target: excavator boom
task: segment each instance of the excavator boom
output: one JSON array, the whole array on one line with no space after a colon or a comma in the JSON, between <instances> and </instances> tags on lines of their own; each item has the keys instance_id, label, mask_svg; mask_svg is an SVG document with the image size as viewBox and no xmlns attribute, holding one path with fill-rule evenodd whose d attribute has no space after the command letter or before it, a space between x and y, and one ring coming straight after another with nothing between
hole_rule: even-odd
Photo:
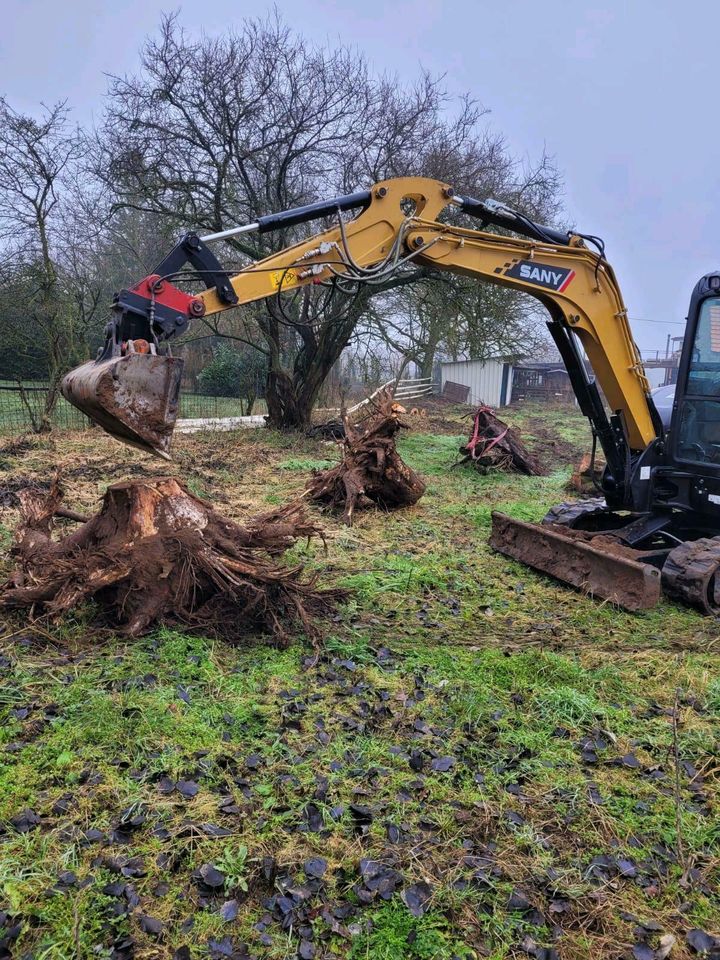
<instances>
[{"instance_id":1,"label":"excavator boom","mask_svg":"<svg viewBox=\"0 0 720 960\"><path fill-rule=\"evenodd\" d=\"M192 319L212 315L238 305L289 292L305 285L330 282L339 277L360 283L410 262L434 269L465 274L484 281L513 287L540 299L551 313L550 328L568 367L583 412L591 419L618 487L623 484L628 451L644 449L656 435L647 381L627 321L626 310L611 268L605 259L588 248L579 235L567 234L536 224L497 203L455 196L450 185L424 178L400 178L377 184L372 189L264 217L254 223L206 236L187 235L150 275L116 297L104 347L98 360L65 377L63 395L117 438L165 456L176 415L180 362L163 353L163 345L186 330ZM338 216L338 225L280 251L232 275L225 272L208 245L238 233L264 233L331 215ZM527 234L522 238L457 227L439 219L446 208L460 209L484 222ZM208 289L190 296L173 285L172 277L188 263ZM573 333L584 347L615 420L608 418L597 387L586 377ZM124 362L139 339L151 344L151 353L135 351L133 363ZM350 223L342 223L340 211L361 211ZM141 376L146 375L147 390L142 390Z\"/></svg>"}]
</instances>

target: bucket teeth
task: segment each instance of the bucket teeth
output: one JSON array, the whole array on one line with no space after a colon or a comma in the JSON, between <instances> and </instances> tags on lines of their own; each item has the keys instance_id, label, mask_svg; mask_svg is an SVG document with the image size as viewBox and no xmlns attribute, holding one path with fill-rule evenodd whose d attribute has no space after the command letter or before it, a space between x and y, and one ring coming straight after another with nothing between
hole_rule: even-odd
<instances>
[{"instance_id":1,"label":"bucket teeth","mask_svg":"<svg viewBox=\"0 0 720 960\"><path fill-rule=\"evenodd\" d=\"M124 356L88 362L69 372L62 381L61 392L66 399L116 439L166 459L170 459L169 448L178 412L178 403L183 365L182 358L149 354L131 353Z\"/></svg>"},{"instance_id":2,"label":"bucket teeth","mask_svg":"<svg viewBox=\"0 0 720 960\"><path fill-rule=\"evenodd\" d=\"M649 609L657 604L661 595L661 577L660 570L635 558L640 553L611 540L608 536L600 536L587 540L560 526L531 524L494 511L492 515L492 529L490 544L497 551L579 589L590 595L607 600L631 611Z\"/></svg>"}]
</instances>

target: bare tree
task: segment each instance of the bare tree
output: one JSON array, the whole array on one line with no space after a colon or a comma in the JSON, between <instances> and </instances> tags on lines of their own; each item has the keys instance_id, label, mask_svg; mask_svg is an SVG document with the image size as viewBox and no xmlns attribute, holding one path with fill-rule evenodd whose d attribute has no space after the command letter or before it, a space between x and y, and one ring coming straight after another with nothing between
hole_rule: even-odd
<instances>
[{"instance_id":1,"label":"bare tree","mask_svg":"<svg viewBox=\"0 0 720 960\"><path fill-rule=\"evenodd\" d=\"M81 135L71 123L65 102L44 108L39 119L15 111L4 99L0 99L0 246L3 250L0 289L3 316L2 345L6 354L14 356L18 371L28 367L42 370L49 383L44 407L36 423L37 430L49 430L52 412L58 398L60 377L86 350L83 332L94 316L99 302L99 290L92 285L86 259L87 236L82 240L78 229L83 204L69 202L77 187L78 165L83 153Z\"/></svg>"},{"instance_id":2,"label":"bare tree","mask_svg":"<svg viewBox=\"0 0 720 960\"><path fill-rule=\"evenodd\" d=\"M544 357L552 348L542 316L543 308L532 298L509 289L479 283L472 279L444 274L427 282L404 288L372 304L362 322L361 328L368 340L377 339L408 364L414 364L420 377L431 377L436 359L441 356L456 360L470 357L481 360L496 357L514 360Z\"/></svg>"},{"instance_id":3,"label":"bare tree","mask_svg":"<svg viewBox=\"0 0 720 960\"><path fill-rule=\"evenodd\" d=\"M404 86L394 77L373 77L363 57L346 48L313 47L277 19L245 21L238 32L227 31L220 37L188 38L174 16L165 18L158 37L145 43L139 73L111 80L105 115L96 139L96 171L113 196L116 207L157 215L177 229L222 230L273 212L360 187L386 177L409 174L437 176L470 193L478 186L506 198L513 189L526 190L528 208L543 191L517 179L517 166L500 137L492 134L483 123L484 112L472 99L449 100L438 81L424 72L413 86ZM271 422L279 426L305 426L324 380L372 302L366 286L349 300L337 291L308 291L238 311L230 334L263 350L269 371L266 392ZM254 240L238 239L227 242L227 255L237 266L271 253L266 236ZM375 296L431 275L427 269L413 268L372 289ZM297 239L303 228L272 235L275 249ZM224 319L209 318L211 332L218 336L228 329ZM545 178L545 195L552 196L551 178Z\"/></svg>"}]
</instances>

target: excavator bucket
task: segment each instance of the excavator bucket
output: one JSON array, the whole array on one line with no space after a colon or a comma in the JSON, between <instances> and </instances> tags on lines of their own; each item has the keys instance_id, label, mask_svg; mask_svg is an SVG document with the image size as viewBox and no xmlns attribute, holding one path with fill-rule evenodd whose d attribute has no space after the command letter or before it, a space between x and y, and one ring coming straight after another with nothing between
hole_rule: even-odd
<instances>
[{"instance_id":1,"label":"excavator bucket","mask_svg":"<svg viewBox=\"0 0 720 960\"><path fill-rule=\"evenodd\" d=\"M183 365L182 358L158 355L148 352L129 352L124 355L86 362L68 373L62 381L61 390L64 397L116 439L169 460L169 447L178 413L178 403Z\"/></svg>"},{"instance_id":2,"label":"excavator bucket","mask_svg":"<svg viewBox=\"0 0 720 960\"><path fill-rule=\"evenodd\" d=\"M585 540L582 533L557 525L534 524L514 519L495 511L492 515L492 529L490 544L497 551L589 594L612 602L630 611L649 609L658 603L661 593L661 575L660 570L640 560L641 552L619 544L607 536L597 536Z\"/></svg>"}]
</instances>

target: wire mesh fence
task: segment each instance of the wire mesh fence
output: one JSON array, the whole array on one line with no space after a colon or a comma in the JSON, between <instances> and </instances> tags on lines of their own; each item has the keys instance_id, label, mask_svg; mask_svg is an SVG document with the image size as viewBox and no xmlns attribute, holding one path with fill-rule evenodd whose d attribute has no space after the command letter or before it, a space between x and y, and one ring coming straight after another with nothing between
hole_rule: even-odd
<instances>
[{"instance_id":1,"label":"wire mesh fence","mask_svg":"<svg viewBox=\"0 0 720 960\"><path fill-rule=\"evenodd\" d=\"M43 424L51 385L43 381L21 382L0 380L0 437L10 437L26 433L39 431ZM209 396L186 388L181 391L179 419L218 419L244 417L250 414L261 415L267 413L267 405L262 397L254 401L252 410L248 410L246 401L235 397ZM90 420L58 394L49 416L50 427L69 430L82 430L89 427ZM428 380L402 380L398 388L398 399L403 402L431 394L432 386ZM348 408L353 410L365 403L371 386L364 385L356 389L355 394L364 399ZM324 397L325 403L319 402L318 411L327 414L339 410L339 398L334 406ZM341 396L344 403L349 402L349 397Z\"/></svg>"},{"instance_id":2,"label":"wire mesh fence","mask_svg":"<svg viewBox=\"0 0 720 960\"><path fill-rule=\"evenodd\" d=\"M42 424L50 390L49 384L37 381L20 383L9 381L0 381L0 436L12 436L39 430ZM185 419L236 417L246 415L245 403L241 398L209 396L185 391L181 393L179 417ZM72 430L82 430L89 426L89 419L59 395L49 417L51 427ZM258 413L266 412L263 400L254 404L253 412Z\"/></svg>"},{"instance_id":3,"label":"wire mesh fence","mask_svg":"<svg viewBox=\"0 0 720 960\"><path fill-rule=\"evenodd\" d=\"M19 383L0 383L0 435L13 435L40 430L42 425L49 394L49 385L41 382ZM60 396L50 416L50 425L68 429L82 429L88 426L88 419Z\"/></svg>"}]
</instances>

